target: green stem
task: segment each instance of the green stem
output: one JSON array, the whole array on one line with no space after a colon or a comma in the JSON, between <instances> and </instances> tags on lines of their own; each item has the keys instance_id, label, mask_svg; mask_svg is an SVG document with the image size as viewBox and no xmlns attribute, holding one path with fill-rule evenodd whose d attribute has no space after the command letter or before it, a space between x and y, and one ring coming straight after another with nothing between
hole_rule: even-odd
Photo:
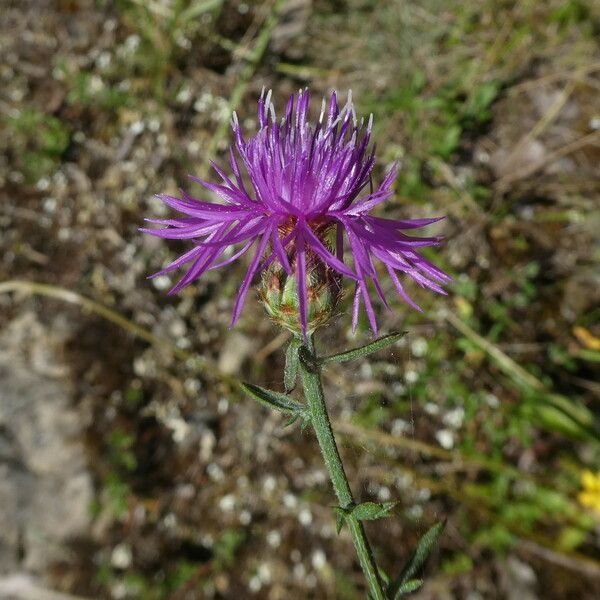
<instances>
[{"instance_id":1,"label":"green stem","mask_svg":"<svg viewBox=\"0 0 600 600\"><path fill-rule=\"evenodd\" d=\"M354 500L335 440L327 410L321 382L320 371L311 341L301 349L307 360L300 360L300 374L306 400L309 406L312 423L314 427L321 452L332 482L334 490L342 508L347 509L354 505ZM373 600L385 600L386 596L383 591L382 585L362 523L354 517L348 517L347 521L363 572L367 580Z\"/></svg>"}]
</instances>

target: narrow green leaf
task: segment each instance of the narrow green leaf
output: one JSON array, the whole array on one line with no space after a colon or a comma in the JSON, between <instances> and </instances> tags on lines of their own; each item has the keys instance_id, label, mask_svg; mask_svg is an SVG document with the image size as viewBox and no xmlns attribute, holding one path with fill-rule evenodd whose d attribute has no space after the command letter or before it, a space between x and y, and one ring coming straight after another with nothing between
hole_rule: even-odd
<instances>
[{"instance_id":1,"label":"narrow green leaf","mask_svg":"<svg viewBox=\"0 0 600 600\"><path fill-rule=\"evenodd\" d=\"M192 3L186 10L182 11L179 17L179 21L182 23L195 19L204 13L218 8L223 2L223 0L205 0L200 2Z\"/></svg>"},{"instance_id":2,"label":"narrow green leaf","mask_svg":"<svg viewBox=\"0 0 600 600\"><path fill-rule=\"evenodd\" d=\"M322 364L346 362L352 360L366 356L395 344L406 335L406 332L397 332L382 337L364 346L340 353L333 355L321 358L320 361Z\"/></svg>"},{"instance_id":3,"label":"narrow green leaf","mask_svg":"<svg viewBox=\"0 0 600 600\"><path fill-rule=\"evenodd\" d=\"M242 383L241 386L244 392L252 398L267 407L292 416L303 417L306 413L305 407L301 404L287 395L272 391L252 384Z\"/></svg>"},{"instance_id":4,"label":"narrow green leaf","mask_svg":"<svg viewBox=\"0 0 600 600\"><path fill-rule=\"evenodd\" d=\"M421 588L424 582L422 579L412 579L401 585L393 600L395 600L403 596L416 591Z\"/></svg>"},{"instance_id":5,"label":"narrow green leaf","mask_svg":"<svg viewBox=\"0 0 600 600\"><path fill-rule=\"evenodd\" d=\"M286 392L290 392L295 388L296 384L299 365L299 360L298 351L303 342L295 336L290 342L286 351L286 357L284 373L284 384Z\"/></svg>"},{"instance_id":6,"label":"narrow green leaf","mask_svg":"<svg viewBox=\"0 0 600 600\"><path fill-rule=\"evenodd\" d=\"M585 360L592 362L600 362L600 352L595 350L587 349L581 349L576 353L576 357Z\"/></svg>"},{"instance_id":7,"label":"narrow green leaf","mask_svg":"<svg viewBox=\"0 0 600 600\"><path fill-rule=\"evenodd\" d=\"M371 502L365 502L355 506L350 513L358 520L374 520L387 517L397 503L398 502L387 502L382 504Z\"/></svg>"},{"instance_id":8,"label":"narrow green leaf","mask_svg":"<svg viewBox=\"0 0 600 600\"><path fill-rule=\"evenodd\" d=\"M370 520L375 520L389 516L390 511L394 508L397 502L388 502L381 504L370 502L365 502L348 508L338 507L332 507L336 515L336 527L338 535L347 519L353 519L357 521Z\"/></svg>"},{"instance_id":9,"label":"narrow green leaf","mask_svg":"<svg viewBox=\"0 0 600 600\"><path fill-rule=\"evenodd\" d=\"M390 577L389 576L383 568L379 567L378 568L379 575L384 585L389 585L390 581Z\"/></svg>"},{"instance_id":10,"label":"narrow green leaf","mask_svg":"<svg viewBox=\"0 0 600 600\"><path fill-rule=\"evenodd\" d=\"M311 418L310 413L307 411L302 414L300 427L302 432L304 432L307 427L311 424Z\"/></svg>"},{"instance_id":11,"label":"narrow green leaf","mask_svg":"<svg viewBox=\"0 0 600 600\"><path fill-rule=\"evenodd\" d=\"M388 590L388 596L394 600L399 600L404 592L399 591L410 582L415 574L421 569L441 535L445 527L446 521L434 524L422 537L419 541L415 550L398 577Z\"/></svg>"},{"instance_id":12,"label":"narrow green leaf","mask_svg":"<svg viewBox=\"0 0 600 600\"><path fill-rule=\"evenodd\" d=\"M286 427L291 426L297 422L297 421L300 417L300 415L296 413L291 416L285 424Z\"/></svg>"},{"instance_id":13,"label":"narrow green leaf","mask_svg":"<svg viewBox=\"0 0 600 600\"><path fill-rule=\"evenodd\" d=\"M336 515L336 533L339 535L345 523L347 515L347 511L340 507L334 507L334 511Z\"/></svg>"},{"instance_id":14,"label":"narrow green leaf","mask_svg":"<svg viewBox=\"0 0 600 600\"><path fill-rule=\"evenodd\" d=\"M446 521L434 524L422 537L419 541L415 550L411 558L405 567L401 576L402 583L406 582L416 574L418 570L422 567L430 554L445 528Z\"/></svg>"},{"instance_id":15,"label":"narrow green leaf","mask_svg":"<svg viewBox=\"0 0 600 600\"><path fill-rule=\"evenodd\" d=\"M555 394L545 394L540 397L538 401L538 406L550 413L554 411L557 414L562 414L565 421L569 419L572 423L571 429L578 432L582 437L587 436L596 441L600 435L600 429L591 410L580 401L574 398L568 398Z\"/></svg>"}]
</instances>

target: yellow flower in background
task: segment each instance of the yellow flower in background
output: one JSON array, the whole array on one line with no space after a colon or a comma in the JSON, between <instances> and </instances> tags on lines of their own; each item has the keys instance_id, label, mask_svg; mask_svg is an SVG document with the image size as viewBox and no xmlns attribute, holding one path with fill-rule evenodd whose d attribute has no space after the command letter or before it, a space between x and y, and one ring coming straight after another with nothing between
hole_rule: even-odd
<instances>
[{"instance_id":1,"label":"yellow flower in background","mask_svg":"<svg viewBox=\"0 0 600 600\"><path fill-rule=\"evenodd\" d=\"M589 470L582 471L581 478L582 490L578 495L578 501L584 506L592 509L600 514L600 472L595 474Z\"/></svg>"}]
</instances>

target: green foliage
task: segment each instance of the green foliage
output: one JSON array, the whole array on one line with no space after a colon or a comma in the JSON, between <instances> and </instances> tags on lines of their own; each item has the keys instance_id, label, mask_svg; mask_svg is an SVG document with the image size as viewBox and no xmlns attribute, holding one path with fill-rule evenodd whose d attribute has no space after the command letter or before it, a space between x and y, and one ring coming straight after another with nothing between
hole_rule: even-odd
<instances>
[{"instance_id":1,"label":"green foliage","mask_svg":"<svg viewBox=\"0 0 600 600\"><path fill-rule=\"evenodd\" d=\"M598 443L600 436L599 427L593 413L583 404L575 398L568 398L554 394L532 394L534 414L539 424L544 427L576 439L586 439Z\"/></svg>"},{"instance_id":2,"label":"green foliage","mask_svg":"<svg viewBox=\"0 0 600 600\"><path fill-rule=\"evenodd\" d=\"M120 89L114 85L108 85L104 83L96 76L91 73L81 72L70 74L64 76L70 88L66 98L68 104L100 107L106 110L110 110L121 107L131 105L133 101L133 97L128 93Z\"/></svg>"},{"instance_id":3,"label":"green foliage","mask_svg":"<svg viewBox=\"0 0 600 600\"><path fill-rule=\"evenodd\" d=\"M600 362L600 352L595 350L587 349L581 349L575 354L578 359L590 362L596 362L594 363Z\"/></svg>"},{"instance_id":4,"label":"green foliage","mask_svg":"<svg viewBox=\"0 0 600 600\"><path fill-rule=\"evenodd\" d=\"M567 27L579 23L587 21L590 17L590 10L588 5L582 0L566 0L550 14L550 19L558 23L563 27Z\"/></svg>"},{"instance_id":5,"label":"green foliage","mask_svg":"<svg viewBox=\"0 0 600 600\"><path fill-rule=\"evenodd\" d=\"M418 590L421 588L424 582L422 579L411 579L402 584L399 588L394 598L394 600L397 598L400 598Z\"/></svg>"},{"instance_id":6,"label":"green foliage","mask_svg":"<svg viewBox=\"0 0 600 600\"><path fill-rule=\"evenodd\" d=\"M122 430L116 429L109 434L108 442L109 450L109 457L112 463L116 468L121 469L127 472L131 472L135 470L137 466L137 462L133 448L135 441L135 436Z\"/></svg>"},{"instance_id":7,"label":"green foliage","mask_svg":"<svg viewBox=\"0 0 600 600\"><path fill-rule=\"evenodd\" d=\"M125 589L127 598L144 598L144 600L161 600L175 593L193 579L198 571L198 564L188 560L178 560L170 567L151 574L135 570L130 570L124 573L111 567L107 561L100 564L95 576L96 582L106 587L119 584ZM201 583L200 579L194 587L199 588Z\"/></svg>"},{"instance_id":8,"label":"green foliage","mask_svg":"<svg viewBox=\"0 0 600 600\"><path fill-rule=\"evenodd\" d=\"M35 134L38 141L40 152L57 158L67 148L69 141L69 136L68 132L61 122L57 118L45 114L34 109L24 108L19 115L13 119L13 125L16 130L27 135Z\"/></svg>"},{"instance_id":9,"label":"green foliage","mask_svg":"<svg viewBox=\"0 0 600 600\"><path fill-rule=\"evenodd\" d=\"M380 113L388 113L401 112L407 124L407 133L420 146L420 158L436 156L447 161L456 150L464 133L489 121L491 117L490 108L500 92L500 83L494 80L486 81L469 90L469 83L462 77L450 82L439 88L432 95L424 92L426 82L424 72L417 70L409 83L396 89L392 89L383 99L369 104L369 108Z\"/></svg>"},{"instance_id":10,"label":"green foliage","mask_svg":"<svg viewBox=\"0 0 600 600\"><path fill-rule=\"evenodd\" d=\"M14 116L7 117L7 127L15 136L13 141L18 162L20 163L27 181L32 182L36 181L41 177L52 173L70 142L70 133L66 126L56 117L30 107L24 107Z\"/></svg>"},{"instance_id":11,"label":"green foliage","mask_svg":"<svg viewBox=\"0 0 600 600\"><path fill-rule=\"evenodd\" d=\"M319 359L322 364L346 362L364 357L395 344L403 338L406 334L406 332L396 332L379 338L370 343L360 347L332 355L321 358Z\"/></svg>"},{"instance_id":12,"label":"green foliage","mask_svg":"<svg viewBox=\"0 0 600 600\"><path fill-rule=\"evenodd\" d=\"M446 524L445 521L434 525L425 533L419 541L415 550L397 578L388 588L388 597L394 600L398 600L405 594L418 589L418 580L413 579L416 574L420 572L443 532Z\"/></svg>"},{"instance_id":13,"label":"green foliage","mask_svg":"<svg viewBox=\"0 0 600 600\"><path fill-rule=\"evenodd\" d=\"M390 513L397 504L397 502L373 503L375 502L364 502L353 507L350 514L358 520L374 520L384 518L390 515Z\"/></svg>"},{"instance_id":14,"label":"green foliage","mask_svg":"<svg viewBox=\"0 0 600 600\"><path fill-rule=\"evenodd\" d=\"M300 417L304 418L307 417L307 412L306 407L287 395L276 392L251 384L244 383L241 386L242 390L250 397L265 406L296 418Z\"/></svg>"},{"instance_id":15,"label":"green foliage","mask_svg":"<svg viewBox=\"0 0 600 600\"><path fill-rule=\"evenodd\" d=\"M178 559L169 566L152 573L148 573L131 569L124 573L112 567L109 562L105 561L100 564L94 578L98 584L108 587L117 583L123 584L127 592L127 597L149 600L161 600L172 595L185 586L189 587L190 591L201 589L205 579L198 577L199 568L203 565L187 559ZM225 529L220 537L213 546L212 570L217 573L230 570L234 566L238 551L247 538L243 530L233 528Z\"/></svg>"},{"instance_id":16,"label":"green foliage","mask_svg":"<svg viewBox=\"0 0 600 600\"><path fill-rule=\"evenodd\" d=\"M473 536L472 541L475 546L480 545L489 548L498 553L503 554L515 543L515 537L507 527L501 523L491 523L489 526L482 528Z\"/></svg>"},{"instance_id":17,"label":"green foliage","mask_svg":"<svg viewBox=\"0 0 600 600\"><path fill-rule=\"evenodd\" d=\"M132 385L125 390L124 397L125 404L129 410L133 410L140 407L144 400L144 392L140 386Z\"/></svg>"},{"instance_id":18,"label":"green foliage","mask_svg":"<svg viewBox=\"0 0 600 600\"><path fill-rule=\"evenodd\" d=\"M363 600L364 594L358 590L356 577L352 576L348 576L346 572L339 570L335 570L335 587L336 597L340 600Z\"/></svg>"},{"instance_id":19,"label":"green foliage","mask_svg":"<svg viewBox=\"0 0 600 600\"><path fill-rule=\"evenodd\" d=\"M358 504L349 508L337 507L333 507L336 514L336 526L338 535L347 519L352 518L359 521L372 520L376 520L388 517L393 509L398 503L393 501L382 503L366 502Z\"/></svg>"},{"instance_id":20,"label":"green foliage","mask_svg":"<svg viewBox=\"0 0 600 600\"><path fill-rule=\"evenodd\" d=\"M566 527L561 530L558 538L557 545L562 551L572 552L578 548L586 539L589 533L584 529L576 527Z\"/></svg>"},{"instance_id":21,"label":"green foliage","mask_svg":"<svg viewBox=\"0 0 600 600\"><path fill-rule=\"evenodd\" d=\"M219 539L213 546L214 562L216 571L223 570L227 570L232 567L235 561L237 552L246 539L246 533L241 529L231 528L224 531Z\"/></svg>"},{"instance_id":22,"label":"green foliage","mask_svg":"<svg viewBox=\"0 0 600 600\"><path fill-rule=\"evenodd\" d=\"M463 552L459 552L447 558L442 563L442 572L446 575L452 577L461 575L470 572L474 566L473 561L469 555Z\"/></svg>"},{"instance_id":23,"label":"green foliage","mask_svg":"<svg viewBox=\"0 0 600 600\"><path fill-rule=\"evenodd\" d=\"M572 357L567 348L555 343L550 343L547 348L548 358L554 363L562 367L571 372L576 371L577 369L577 361Z\"/></svg>"},{"instance_id":24,"label":"green foliage","mask_svg":"<svg viewBox=\"0 0 600 600\"><path fill-rule=\"evenodd\" d=\"M110 472L106 477L104 483L104 487L106 491L108 508L113 515L118 519L124 517L128 511L128 500L131 494L131 489L128 483L120 476L115 472Z\"/></svg>"},{"instance_id":25,"label":"green foliage","mask_svg":"<svg viewBox=\"0 0 600 600\"><path fill-rule=\"evenodd\" d=\"M370 429L374 429L389 422L389 410L382 401L382 393L373 393L362 399L357 411L354 416L354 421L358 424Z\"/></svg>"},{"instance_id":26,"label":"green foliage","mask_svg":"<svg viewBox=\"0 0 600 600\"><path fill-rule=\"evenodd\" d=\"M461 108L462 118L465 124L471 123L475 125L487 122L491 119L491 113L490 108L500 92L500 82L492 80L483 83L477 87L469 96Z\"/></svg>"},{"instance_id":27,"label":"green foliage","mask_svg":"<svg viewBox=\"0 0 600 600\"><path fill-rule=\"evenodd\" d=\"M137 460L133 448L135 441L135 437L122 429L116 429L109 434L107 441L107 456L110 468L104 483L106 492L107 508L117 519L122 518L127 512L129 507L128 502L131 492L128 476L137 468Z\"/></svg>"},{"instance_id":28,"label":"green foliage","mask_svg":"<svg viewBox=\"0 0 600 600\"><path fill-rule=\"evenodd\" d=\"M178 0L168 3L153 3L134 0L117 0L116 4L123 22L141 38L140 46L129 61L147 74L152 81L154 95L157 100L163 100L167 87L167 76L181 55L189 50L202 27L202 15L211 13L216 19L225 0Z\"/></svg>"},{"instance_id":29,"label":"green foliage","mask_svg":"<svg viewBox=\"0 0 600 600\"><path fill-rule=\"evenodd\" d=\"M287 348L286 353L284 376L284 385L286 392L290 392L295 388L298 376L299 362L299 357L298 353L300 348L302 345L302 340L294 335Z\"/></svg>"}]
</instances>

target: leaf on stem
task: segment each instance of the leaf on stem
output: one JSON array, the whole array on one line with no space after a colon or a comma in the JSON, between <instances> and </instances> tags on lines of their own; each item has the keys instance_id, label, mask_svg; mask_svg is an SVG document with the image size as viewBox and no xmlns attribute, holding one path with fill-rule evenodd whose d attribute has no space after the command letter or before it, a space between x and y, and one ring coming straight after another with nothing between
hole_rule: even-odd
<instances>
[{"instance_id":1,"label":"leaf on stem","mask_svg":"<svg viewBox=\"0 0 600 600\"><path fill-rule=\"evenodd\" d=\"M345 522L349 517L359 521L372 520L388 517L390 513L397 503L392 501L383 503L366 502L352 506L348 508L334 507L336 515L336 525L337 533L339 534Z\"/></svg>"},{"instance_id":2,"label":"leaf on stem","mask_svg":"<svg viewBox=\"0 0 600 600\"><path fill-rule=\"evenodd\" d=\"M420 581L412 578L423 566L441 535L445 527L446 521L434 524L423 536L419 541L415 550L398 577L388 589L388 597L392 600L399 600L405 594L415 590L421 586L416 583Z\"/></svg>"},{"instance_id":3,"label":"leaf on stem","mask_svg":"<svg viewBox=\"0 0 600 600\"><path fill-rule=\"evenodd\" d=\"M306 409L303 405L287 395L276 392L248 383L242 383L241 386L244 392L259 403L269 408L279 411L292 417L292 422L299 418L305 419L308 414Z\"/></svg>"},{"instance_id":4,"label":"leaf on stem","mask_svg":"<svg viewBox=\"0 0 600 600\"><path fill-rule=\"evenodd\" d=\"M383 568L379 567L378 566L378 570L381 581L386 585L389 585L390 581L390 578Z\"/></svg>"},{"instance_id":5,"label":"leaf on stem","mask_svg":"<svg viewBox=\"0 0 600 600\"><path fill-rule=\"evenodd\" d=\"M352 516L361 521L366 520L373 520L388 517L393 508L397 505L396 501L382 503L366 502L356 505L352 510Z\"/></svg>"},{"instance_id":6,"label":"leaf on stem","mask_svg":"<svg viewBox=\"0 0 600 600\"><path fill-rule=\"evenodd\" d=\"M341 531L346 520L346 512L340 507L334 507L334 511L336 514L336 533L339 535Z\"/></svg>"},{"instance_id":7,"label":"leaf on stem","mask_svg":"<svg viewBox=\"0 0 600 600\"><path fill-rule=\"evenodd\" d=\"M337 363L345 362L366 356L395 344L406 335L406 332L397 332L382 337L364 346L340 353L321 358L320 360L320 364Z\"/></svg>"},{"instance_id":8,"label":"leaf on stem","mask_svg":"<svg viewBox=\"0 0 600 600\"><path fill-rule=\"evenodd\" d=\"M303 341L295 336L289 343L286 352L286 357L284 373L284 386L287 393L291 392L295 387L298 373L299 361L298 353Z\"/></svg>"},{"instance_id":9,"label":"leaf on stem","mask_svg":"<svg viewBox=\"0 0 600 600\"><path fill-rule=\"evenodd\" d=\"M421 588L424 582L422 579L412 579L401 585L394 599L408 594L416 591Z\"/></svg>"}]
</instances>

